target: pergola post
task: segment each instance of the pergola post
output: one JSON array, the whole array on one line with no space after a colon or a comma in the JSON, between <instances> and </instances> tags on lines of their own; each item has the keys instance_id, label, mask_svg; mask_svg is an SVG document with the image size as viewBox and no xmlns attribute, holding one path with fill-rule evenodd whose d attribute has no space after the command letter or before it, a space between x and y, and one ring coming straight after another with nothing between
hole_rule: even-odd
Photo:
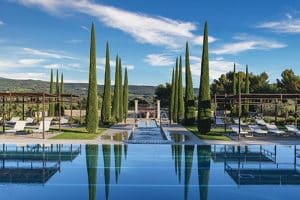
<instances>
[{"instance_id":1,"label":"pergola post","mask_svg":"<svg viewBox=\"0 0 300 200\"><path fill-rule=\"evenodd\" d=\"M137 118L138 112L138 100L134 100L135 106L135 118Z\"/></svg>"},{"instance_id":2,"label":"pergola post","mask_svg":"<svg viewBox=\"0 0 300 200\"><path fill-rule=\"evenodd\" d=\"M80 109L79 114L79 123L81 126L82 122L82 102L80 97L79 101L79 105Z\"/></svg>"},{"instance_id":3,"label":"pergola post","mask_svg":"<svg viewBox=\"0 0 300 200\"><path fill-rule=\"evenodd\" d=\"M264 100L260 99L260 110L262 117L263 115L263 101Z\"/></svg>"},{"instance_id":4,"label":"pergola post","mask_svg":"<svg viewBox=\"0 0 300 200\"><path fill-rule=\"evenodd\" d=\"M224 98L224 130L226 135L227 129L227 111L226 108L227 110L226 104L227 106L227 93L225 93Z\"/></svg>"},{"instance_id":5,"label":"pergola post","mask_svg":"<svg viewBox=\"0 0 300 200\"><path fill-rule=\"evenodd\" d=\"M22 100L22 120L25 120L25 100L23 95Z\"/></svg>"},{"instance_id":6,"label":"pergola post","mask_svg":"<svg viewBox=\"0 0 300 200\"><path fill-rule=\"evenodd\" d=\"M296 98L295 101L295 116L294 114L295 118L295 125L297 128L297 124L298 112L297 114L298 106L298 98Z\"/></svg>"},{"instance_id":7,"label":"pergola post","mask_svg":"<svg viewBox=\"0 0 300 200\"><path fill-rule=\"evenodd\" d=\"M58 96L58 110L59 124L59 134L61 131L61 94L59 89Z\"/></svg>"},{"instance_id":8,"label":"pergola post","mask_svg":"<svg viewBox=\"0 0 300 200\"><path fill-rule=\"evenodd\" d=\"M217 113L216 115L217 109L217 105L216 96L216 92L214 95L214 117L215 127L216 125L216 121Z\"/></svg>"},{"instance_id":9,"label":"pergola post","mask_svg":"<svg viewBox=\"0 0 300 200\"><path fill-rule=\"evenodd\" d=\"M44 140L45 138L45 93L43 93L42 102L43 106L42 107L42 116L43 130L42 135Z\"/></svg>"},{"instance_id":10,"label":"pergola post","mask_svg":"<svg viewBox=\"0 0 300 200\"><path fill-rule=\"evenodd\" d=\"M2 110L3 124L3 133L5 133L5 98L3 95L2 100L2 106L3 106Z\"/></svg>"},{"instance_id":11,"label":"pergola post","mask_svg":"<svg viewBox=\"0 0 300 200\"><path fill-rule=\"evenodd\" d=\"M40 100L41 99L37 98L37 121L39 124L40 120Z\"/></svg>"},{"instance_id":12,"label":"pergola post","mask_svg":"<svg viewBox=\"0 0 300 200\"><path fill-rule=\"evenodd\" d=\"M277 124L277 120L278 108L278 101L276 98L275 103L275 124Z\"/></svg>"},{"instance_id":13,"label":"pergola post","mask_svg":"<svg viewBox=\"0 0 300 200\"><path fill-rule=\"evenodd\" d=\"M11 93L10 91L9 100L9 102L8 115L9 120L11 117Z\"/></svg>"},{"instance_id":14,"label":"pergola post","mask_svg":"<svg viewBox=\"0 0 300 200\"><path fill-rule=\"evenodd\" d=\"M241 125L241 106L242 108L241 103L241 92L239 92L238 96L238 100L239 114L238 112L239 116L239 127L238 140L240 139Z\"/></svg>"},{"instance_id":15,"label":"pergola post","mask_svg":"<svg viewBox=\"0 0 300 200\"><path fill-rule=\"evenodd\" d=\"M71 103L70 116L70 121L69 119L70 127L72 125L73 117L73 97L71 93L71 98L70 99Z\"/></svg>"}]
</instances>

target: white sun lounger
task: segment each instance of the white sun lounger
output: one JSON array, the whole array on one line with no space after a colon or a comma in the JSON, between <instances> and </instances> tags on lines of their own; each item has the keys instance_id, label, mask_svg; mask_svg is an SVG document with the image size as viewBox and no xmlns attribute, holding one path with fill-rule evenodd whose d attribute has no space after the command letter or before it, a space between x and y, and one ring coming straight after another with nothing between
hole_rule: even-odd
<instances>
[{"instance_id":1,"label":"white sun lounger","mask_svg":"<svg viewBox=\"0 0 300 200\"><path fill-rule=\"evenodd\" d=\"M38 129L33 129L33 133L42 133L43 131L43 121L41 121L39 126ZM47 120L46 122L46 119L44 123L45 125L44 131L46 132L49 131L50 127L51 121Z\"/></svg>"},{"instance_id":2,"label":"white sun lounger","mask_svg":"<svg viewBox=\"0 0 300 200\"><path fill-rule=\"evenodd\" d=\"M45 117L45 121L52 121L53 117Z\"/></svg>"},{"instance_id":3,"label":"white sun lounger","mask_svg":"<svg viewBox=\"0 0 300 200\"><path fill-rule=\"evenodd\" d=\"M300 130L294 125L285 125L286 128L288 132L295 133L293 134L300 135Z\"/></svg>"},{"instance_id":4,"label":"white sun lounger","mask_svg":"<svg viewBox=\"0 0 300 200\"><path fill-rule=\"evenodd\" d=\"M234 123L238 125L239 123L239 119L237 118L233 118ZM248 124L244 123L241 119L241 125L245 126L246 125Z\"/></svg>"},{"instance_id":5,"label":"white sun lounger","mask_svg":"<svg viewBox=\"0 0 300 200\"><path fill-rule=\"evenodd\" d=\"M10 133L16 133L18 131L23 131L25 127L26 123L26 121L17 121L13 127L14 128L5 131L5 132Z\"/></svg>"},{"instance_id":6,"label":"white sun lounger","mask_svg":"<svg viewBox=\"0 0 300 200\"><path fill-rule=\"evenodd\" d=\"M277 126L275 125L267 124L266 126L269 132L272 133L279 135L282 135L286 133L285 131L279 130Z\"/></svg>"},{"instance_id":7,"label":"white sun lounger","mask_svg":"<svg viewBox=\"0 0 300 200\"><path fill-rule=\"evenodd\" d=\"M28 124L32 124L34 122L34 118L28 117L27 116L26 123Z\"/></svg>"},{"instance_id":8,"label":"white sun lounger","mask_svg":"<svg viewBox=\"0 0 300 200\"><path fill-rule=\"evenodd\" d=\"M20 118L20 117L13 117L8 121L5 123L12 125L10 124L14 124L21 119Z\"/></svg>"},{"instance_id":9,"label":"white sun lounger","mask_svg":"<svg viewBox=\"0 0 300 200\"><path fill-rule=\"evenodd\" d=\"M249 125L250 131L253 133L260 135L267 135L268 133L268 131L264 130L263 130L257 125Z\"/></svg>"},{"instance_id":10,"label":"white sun lounger","mask_svg":"<svg viewBox=\"0 0 300 200\"><path fill-rule=\"evenodd\" d=\"M60 119L60 124L62 125L70 123L69 122L69 120L67 118L63 117ZM59 124L59 121L54 121L55 124Z\"/></svg>"},{"instance_id":11,"label":"white sun lounger","mask_svg":"<svg viewBox=\"0 0 300 200\"><path fill-rule=\"evenodd\" d=\"M265 126L269 124L267 123L262 119L257 119L255 120L257 125Z\"/></svg>"},{"instance_id":12,"label":"white sun lounger","mask_svg":"<svg viewBox=\"0 0 300 200\"><path fill-rule=\"evenodd\" d=\"M239 134L239 133L244 136L247 137L253 137L253 134L249 133L250 132L243 130L245 129L240 128L240 132L239 131L239 126L237 125L231 125L231 127L232 131L238 134Z\"/></svg>"}]
</instances>

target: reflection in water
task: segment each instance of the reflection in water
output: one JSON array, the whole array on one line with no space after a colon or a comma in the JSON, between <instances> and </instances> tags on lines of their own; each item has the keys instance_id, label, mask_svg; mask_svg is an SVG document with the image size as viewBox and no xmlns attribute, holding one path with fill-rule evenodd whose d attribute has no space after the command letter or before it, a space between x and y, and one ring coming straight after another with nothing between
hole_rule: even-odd
<instances>
[{"instance_id":1,"label":"reflection in water","mask_svg":"<svg viewBox=\"0 0 300 200\"><path fill-rule=\"evenodd\" d=\"M185 161L185 170L184 174L185 178L184 183L184 199L187 200L188 198L188 191L190 180L191 175L192 171L193 159L194 150L194 146L189 145L185 145L184 147Z\"/></svg>"},{"instance_id":2,"label":"reflection in water","mask_svg":"<svg viewBox=\"0 0 300 200\"><path fill-rule=\"evenodd\" d=\"M34 199L43 195L43 200L64 199L86 199L94 200L99 199L113 200L120 199L142 200L163 199L198 199L202 200L215 199L245 199L251 189L252 199L265 199L267 193L269 199L297 199L299 192L300 179L300 149L295 146L286 146L282 145L277 147L273 145L261 146L257 145L245 146L222 145L202 146L180 145L164 145L85 145L85 154L77 156L80 151L78 147L70 145L54 145L46 147L38 145L29 145L22 147L18 147L11 145L4 145L0 150L0 183L6 187L0 187L1 199ZM9 194L15 189L19 192ZM103 166L103 170L97 170ZM88 198L85 191L88 191ZM63 185L69 187L59 187Z\"/></svg>"},{"instance_id":3,"label":"reflection in water","mask_svg":"<svg viewBox=\"0 0 300 200\"><path fill-rule=\"evenodd\" d=\"M43 184L47 183L50 179L54 175L61 170L61 162L71 162L78 156L81 151L81 146L65 145L41 145L37 144L27 145L7 145L3 144L0 150L0 158L1 162L0 173L0 182L3 183L32 184Z\"/></svg>"},{"instance_id":4,"label":"reflection in water","mask_svg":"<svg viewBox=\"0 0 300 200\"><path fill-rule=\"evenodd\" d=\"M211 147L209 146L197 146L197 151L198 169L198 179L200 194L200 199L203 200L207 200L208 198L208 190L209 180L211 156Z\"/></svg>"},{"instance_id":5,"label":"reflection in water","mask_svg":"<svg viewBox=\"0 0 300 200\"><path fill-rule=\"evenodd\" d=\"M86 145L86 162L88 178L89 199L90 200L96 200L96 196L97 180L98 159L98 145Z\"/></svg>"},{"instance_id":6,"label":"reflection in water","mask_svg":"<svg viewBox=\"0 0 300 200\"><path fill-rule=\"evenodd\" d=\"M103 158L104 168L104 174L105 190L105 196L106 200L109 199L109 192L110 180L110 176L111 160L111 146L109 145L102 145Z\"/></svg>"},{"instance_id":7,"label":"reflection in water","mask_svg":"<svg viewBox=\"0 0 300 200\"><path fill-rule=\"evenodd\" d=\"M173 158L175 162L175 172L178 177L179 182L181 182L181 170L182 154L182 145L173 145L171 146L172 150Z\"/></svg>"},{"instance_id":8,"label":"reflection in water","mask_svg":"<svg viewBox=\"0 0 300 200\"><path fill-rule=\"evenodd\" d=\"M122 145L124 146L124 153L125 161L127 159L128 145L126 144Z\"/></svg>"},{"instance_id":9,"label":"reflection in water","mask_svg":"<svg viewBox=\"0 0 300 200\"><path fill-rule=\"evenodd\" d=\"M176 133L172 133L171 135L170 133L171 140L175 142L175 143L179 143L189 141L189 137L187 135L183 134Z\"/></svg>"},{"instance_id":10,"label":"reflection in water","mask_svg":"<svg viewBox=\"0 0 300 200\"><path fill-rule=\"evenodd\" d=\"M116 184L118 183L118 179L121 172L122 152L122 145L114 145L114 152L115 168L115 178Z\"/></svg>"}]
</instances>

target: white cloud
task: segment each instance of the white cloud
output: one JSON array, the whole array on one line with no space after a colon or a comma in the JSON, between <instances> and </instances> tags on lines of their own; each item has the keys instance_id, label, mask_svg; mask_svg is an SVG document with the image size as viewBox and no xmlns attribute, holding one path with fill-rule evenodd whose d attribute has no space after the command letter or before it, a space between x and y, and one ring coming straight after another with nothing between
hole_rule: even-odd
<instances>
[{"instance_id":1,"label":"white cloud","mask_svg":"<svg viewBox=\"0 0 300 200\"><path fill-rule=\"evenodd\" d=\"M94 17L107 26L120 30L130 35L141 43L146 43L156 45L160 45L172 48L178 48L184 45L185 40L189 40L193 44L202 44L201 36L195 34L197 27L195 23L176 20L159 16L150 16L142 13L132 12L110 6L103 5L89 0L83 0L79 1L69 0L13 0L16 2L28 6L36 6L53 14L61 14L67 10L71 10L86 14ZM214 37L210 37L209 41L215 41ZM80 26L84 29L87 27Z\"/></svg>"},{"instance_id":2,"label":"white cloud","mask_svg":"<svg viewBox=\"0 0 300 200\"><path fill-rule=\"evenodd\" d=\"M73 39L65 41L65 43L70 44L78 44L83 42L83 40L76 39Z\"/></svg>"},{"instance_id":3,"label":"white cloud","mask_svg":"<svg viewBox=\"0 0 300 200\"><path fill-rule=\"evenodd\" d=\"M21 59L17 62L20 63L22 65L35 65L40 63L44 61L44 59Z\"/></svg>"},{"instance_id":4,"label":"white cloud","mask_svg":"<svg viewBox=\"0 0 300 200\"><path fill-rule=\"evenodd\" d=\"M25 58L21 59L6 59L0 58L0 69L18 68L31 67L36 67L36 66L44 61L43 59L29 59Z\"/></svg>"},{"instance_id":5,"label":"white cloud","mask_svg":"<svg viewBox=\"0 0 300 200\"><path fill-rule=\"evenodd\" d=\"M87 31L90 31L88 27L82 25L81 28Z\"/></svg>"},{"instance_id":6,"label":"white cloud","mask_svg":"<svg viewBox=\"0 0 300 200\"><path fill-rule=\"evenodd\" d=\"M99 70L103 70L104 72L105 68L106 58L102 57L98 57L100 58L97 58L97 67ZM125 64L127 63L122 60L121 61L122 63L122 67L123 69L127 67L128 70L132 70L134 69L134 65L132 64ZM115 60L110 60L110 66L111 68L115 68L116 63Z\"/></svg>"},{"instance_id":7,"label":"white cloud","mask_svg":"<svg viewBox=\"0 0 300 200\"><path fill-rule=\"evenodd\" d=\"M264 22L258 25L257 27L259 28L268 29L274 32L282 33L299 34L300 32L300 19L298 18L293 18L293 17L290 13L286 14L287 19L284 19L276 21L272 21Z\"/></svg>"},{"instance_id":8,"label":"white cloud","mask_svg":"<svg viewBox=\"0 0 300 200\"><path fill-rule=\"evenodd\" d=\"M49 64L42 66L46 69L59 69L70 70L80 72L87 72L81 68L81 64L79 63L51 63L53 64Z\"/></svg>"},{"instance_id":9,"label":"white cloud","mask_svg":"<svg viewBox=\"0 0 300 200\"><path fill-rule=\"evenodd\" d=\"M11 79L26 80L30 79L35 80L47 80L48 78L48 73L47 75L44 73L36 73L32 72L26 73L19 73L11 72L13 73L0 72L0 77L5 78Z\"/></svg>"},{"instance_id":10,"label":"white cloud","mask_svg":"<svg viewBox=\"0 0 300 200\"><path fill-rule=\"evenodd\" d=\"M133 70L135 68L134 65L128 64L130 65L125 65L127 64L123 65L123 68L127 68L129 70Z\"/></svg>"},{"instance_id":11,"label":"white cloud","mask_svg":"<svg viewBox=\"0 0 300 200\"><path fill-rule=\"evenodd\" d=\"M211 80L219 78L221 74L224 74L228 72L233 70L233 63L232 61L224 60L225 59L220 60L217 58L215 59L211 59L209 63L210 71L210 78ZM194 56L190 56L191 66L191 71L193 76L200 77L201 71L201 57ZM238 65L240 64L236 63L237 66L240 66Z\"/></svg>"},{"instance_id":12,"label":"white cloud","mask_svg":"<svg viewBox=\"0 0 300 200\"><path fill-rule=\"evenodd\" d=\"M288 45L276 41L264 38L259 37L255 37L243 34L235 37L233 38L238 41L230 43L224 45L217 49L212 50L211 53L218 54L218 55L223 54L237 54L245 51L257 49L258 50L268 50L282 48L286 47Z\"/></svg>"},{"instance_id":13,"label":"white cloud","mask_svg":"<svg viewBox=\"0 0 300 200\"><path fill-rule=\"evenodd\" d=\"M293 17L290 13L286 13L286 17L289 19L292 19Z\"/></svg>"},{"instance_id":14,"label":"white cloud","mask_svg":"<svg viewBox=\"0 0 300 200\"><path fill-rule=\"evenodd\" d=\"M0 21L0 26L6 25L5 24L1 19Z\"/></svg>"},{"instance_id":15,"label":"white cloud","mask_svg":"<svg viewBox=\"0 0 300 200\"><path fill-rule=\"evenodd\" d=\"M78 59L76 58L58 53L57 51L49 50L41 50L30 48L22 48L23 52L27 54L33 55L34 56L38 56L51 58L60 59Z\"/></svg>"},{"instance_id":16,"label":"white cloud","mask_svg":"<svg viewBox=\"0 0 300 200\"><path fill-rule=\"evenodd\" d=\"M174 62L170 57L165 54L150 54L148 55L147 55L145 59L143 60L147 63L152 66L169 66L174 64Z\"/></svg>"}]
</instances>

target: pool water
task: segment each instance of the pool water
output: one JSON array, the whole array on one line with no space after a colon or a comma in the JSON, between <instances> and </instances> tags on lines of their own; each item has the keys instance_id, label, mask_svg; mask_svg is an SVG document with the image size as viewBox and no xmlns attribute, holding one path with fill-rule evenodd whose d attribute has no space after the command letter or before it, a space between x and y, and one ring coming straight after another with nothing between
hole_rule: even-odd
<instances>
[{"instance_id":1,"label":"pool water","mask_svg":"<svg viewBox=\"0 0 300 200\"><path fill-rule=\"evenodd\" d=\"M272 145L264 146L255 145L247 146L214 145L210 146L172 145L146 145L131 144L127 145L37 145L0 145L0 189L1 199L10 200L41 199L45 200L68 199L92 200L99 199L109 199L113 200L122 199L138 200L187 199L193 200L198 199L204 200L213 199L231 200L236 199L299 199L300 189L300 146L276 146Z\"/></svg>"},{"instance_id":2,"label":"pool water","mask_svg":"<svg viewBox=\"0 0 300 200\"><path fill-rule=\"evenodd\" d=\"M168 142L170 141L166 141L166 139L163 135L160 128L157 125L156 121L154 120L139 120L137 124L137 126L132 133L132 138L131 136L128 142L131 143L150 143L148 144L155 143L160 143Z\"/></svg>"}]
</instances>

